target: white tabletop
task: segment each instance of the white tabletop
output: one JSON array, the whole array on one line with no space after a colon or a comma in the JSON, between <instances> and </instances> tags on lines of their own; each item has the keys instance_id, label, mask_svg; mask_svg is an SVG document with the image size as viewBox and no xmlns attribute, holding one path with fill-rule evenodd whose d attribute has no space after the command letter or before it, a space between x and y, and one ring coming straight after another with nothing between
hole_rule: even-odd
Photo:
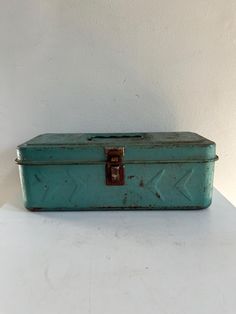
<instances>
[{"instance_id":1,"label":"white tabletop","mask_svg":"<svg viewBox=\"0 0 236 314\"><path fill-rule=\"evenodd\" d=\"M219 192L215 191L213 204L208 210L184 211L145 211L83 212L50 212L33 213L6 203L0 210L0 314L76 314L205 314L236 314L236 210Z\"/></svg>"}]
</instances>

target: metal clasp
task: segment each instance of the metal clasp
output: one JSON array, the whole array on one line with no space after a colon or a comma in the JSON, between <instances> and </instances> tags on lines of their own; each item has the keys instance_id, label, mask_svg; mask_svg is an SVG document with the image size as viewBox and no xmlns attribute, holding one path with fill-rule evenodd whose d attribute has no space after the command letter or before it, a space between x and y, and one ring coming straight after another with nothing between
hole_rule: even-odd
<instances>
[{"instance_id":1,"label":"metal clasp","mask_svg":"<svg viewBox=\"0 0 236 314\"><path fill-rule=\"evenodd\" d=\"M105 153L107 158L106 163L105 169L106 173L106 185L124 185L124 168L123 161L124 151L124 147L115 148L111 147L113 148L105 148Z\"/></svg>"}]
</instances>

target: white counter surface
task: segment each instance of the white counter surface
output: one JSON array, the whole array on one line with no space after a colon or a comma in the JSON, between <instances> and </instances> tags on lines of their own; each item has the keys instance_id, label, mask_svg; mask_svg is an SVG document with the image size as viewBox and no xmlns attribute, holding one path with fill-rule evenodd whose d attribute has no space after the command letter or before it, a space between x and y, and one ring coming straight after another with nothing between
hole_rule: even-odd
<instances>
[{"instance_id":1,"label":"white counter surface","mask_svg":"<svg viewBox=\"0 0 236 314\"><path fill-rule=\"evenodd\" d=\"M61 212L50 212L33 213L6 203L0 210L0 314L146 314L236 314L236 209L219 192L215 191L213 204L209 209L192 211L169 211Z\"/></svg>"}]
</instances>

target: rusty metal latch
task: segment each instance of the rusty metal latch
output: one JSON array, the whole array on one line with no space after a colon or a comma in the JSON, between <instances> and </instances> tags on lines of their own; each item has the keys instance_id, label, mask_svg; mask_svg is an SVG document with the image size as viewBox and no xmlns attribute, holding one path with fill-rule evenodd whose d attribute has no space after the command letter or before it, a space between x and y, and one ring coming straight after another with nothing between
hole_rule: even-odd
<instances>
[{"instance_id":1,"label":"rusty metal latch","mask_svg":"<svg viewBox=\"0 0 236 314\"><path fill-rule=\"evenodd\" d=\"M106 173L106 185L124 185L124 167L123 163L124 149L123 147L119 147L117 148L105 148L105 153L107 158L106 163L105 169Z\"/></svg>"}]
</instances>

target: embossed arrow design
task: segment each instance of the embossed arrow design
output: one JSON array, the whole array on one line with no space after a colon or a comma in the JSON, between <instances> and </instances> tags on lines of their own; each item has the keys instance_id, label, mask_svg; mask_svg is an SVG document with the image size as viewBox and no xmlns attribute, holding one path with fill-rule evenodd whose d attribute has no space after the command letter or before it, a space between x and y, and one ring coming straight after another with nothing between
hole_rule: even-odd
<instances>
[{"instance_id":1,"label":"embossed arrow design","mask_svg":"<svg viewBox=\"0 0 236 314\"><path fill-rule=\"evenodd\" d=\"M34 174L35 180L34 184L38 184L42 186L44 191L42 195L41 201L46 201L44 200L48 197L49 189L50 191L50 196L55 195L60 195L62 194L67 195L69 202L72 202L73 197L76 191L79 190L83 189L84 185L84 183L81 179L77 178L75 179L68 170L65 174L57 185L56 183L55 185L55 179L50 177L46 176L41 172L37 172L37 174Z\"/></svg>"},{"instance_id":2,"label":"embossed arrow design","mask_svg":"<svg viewBox=\"0 0 236 314\"><path fill-rule=\"evenodd\" d=\"M164 200L163 194L162 196L158 187L159 184L161 179L165 172L165 169L163 169L157 173L152 179L151 177L151 180L147 182L146 187L160 199Z\"/></svg>"},{"instance_id":3,"label":"embossed arrow design","mask_svg":"<svg viewBox=\"0 0 236 314\"><path fill-rule=\"evenodd\" d=\"M175 188L183 195L189 200L191 201L192 199L192 197L189 191L186 186L193 173L193 170L189 170L184 176L179 179L175 185Z\"/></svg>"}]
</instances>

